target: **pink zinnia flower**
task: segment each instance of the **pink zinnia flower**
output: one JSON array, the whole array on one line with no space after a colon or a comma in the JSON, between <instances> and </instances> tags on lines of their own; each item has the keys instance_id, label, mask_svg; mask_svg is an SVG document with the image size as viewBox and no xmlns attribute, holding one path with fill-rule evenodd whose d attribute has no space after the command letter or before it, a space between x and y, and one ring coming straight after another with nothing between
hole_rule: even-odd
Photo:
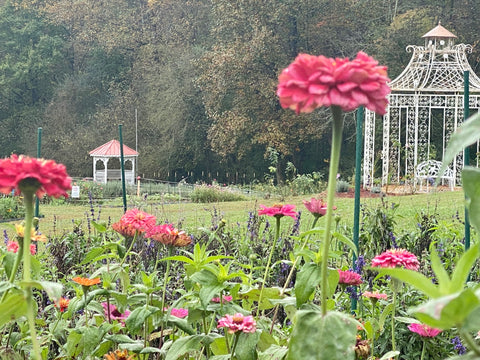
<instances>
[{"instance_id":1,"label":"pink zinnia flower","mask_svg":"<svg viewBox=\"0 0 480 360\"><path fill-rule=\"evenodd\" d=\"M71 178L69 177L63 164L58 164L52 160L32 158L22 155L19 156L14 154L10 158L0 159L0 192L8 194L13 190L18 194L22 187L30 187L34 189L37 197L41 198L45 194L57 198L61 196L68 197L67 191L71 189Z\"/></svg>"},{"instance_id":2,"label":"pink zinnia flower","mask_svg":"<svg viewBox=\"0 0 480 360\"><path fill-rule=\"evenodd\" d=\"M221 297L216 297L212 298L212 302L218 303L223 302L221 303L228 302L232 301L233 297L230 295L226 295Z\"/></svg>"},{"instance_id":3,"label":"pink zinnia flower","mask_svg":"<svg viewBox=\"0 0 480 360\"><path fill-rule=\"evenodd\" d=\"M7 243L6 248L7 246L7 251L15 253L17 253L19 248L19 245L17 241L10 241L10 239ZM36 245L34 244L30 244L30 252L33 256L34 255L36 254Z\"/></svg>"},{"instance_id":4,"label":"pink zinnia flower","mask_svg":"<svg viewBox=\"0 0 480 360\"><path fill-rule=\"evenodd\" d=\"M230 334L232 334L240 331L247 333L254 333L256 330L256 322L252 316L245 316L240 313L236 313L235 315L226 315L222 318L218 320L217 328L223 327L227 327Z\"/></svg>"},{"instance_id":5,"label":"pink zinnia flower","mask_svg":"<svg viewBox=\"0 0 480 360\"><path fill-rule=\"evenodd\" d=\"M106 302L102 302L101 304L104 309L105 314L106 318L112 320L116 320L123 324L130 314L130 311L126 310L125 311L124 313L121 313L114 304L109 304Z\"/></svg>"},{"instance_id":6,"label":"pink zinnia flower","mask_svg":"<svg viewBox=\"0 0 480 360\"><path fill-rule=\"evenodd\" d=\"M280 204L275 204L271 207L267 207L263 205L260 205L261 209L258 210L258 215L264 215L276 217L280 217L287 216L291 217L295 219L297 215L297 211L294 211L295 207L295 205L287 204L286 205Z\"/></svg>"},{"instance_id":7,"label":"pink zinnia flower","mask_svg":"<svg viewBox=\"0 0 480 360\"><path fill-rule=\"evenodd\" d=\"M282 107L295 110L297 114L301 112L311 112L318 107L335 105L341 107L343 111L351 111L362 105L375 112L382 115L386 113L387 97L391 90L387 84L390 80L387 75L387 68L383 66L378 66L378 62L363 52L359 52L354 60L336 58L336 59L305 54L299 54L295 60L280 74L277 92Z\"/></svg>"},{"instance_id":8,"label":"pink zinnia flower","mask_svg":"<svg viewBox=\"0 0 480 360\"><path fill-rule=\"evenodd\" d=\"M356 286L362 284L363 282L360 275L352 271L347 270L345 271L338 269L339 277L339 284L342 284L352 286Z\"/></svg>"},{"instance_id":9,"label":"pink zinnia flower","mask_svg":"<svg viewBox=\"0 0 480 360\"><path fill-rule=\"evenodd\" d=\"M156 221L155 216L139 210L137 209L133 209L126 211L117 223L112 224L112 228L119 233L124 236L133 237L136 233L141 234L145 232L155 225Z\"/></svg>"},{"instance_id":10,"label":"pink zinnia flower","mask_svg":"<svg viewBox=\"0 0 480 360\"><path fill-rule=\"evenodd\" d=\"M150 228L146 233L146 237L162 243L166 245L172 245L176 247L183 247L188 245L192 243L192 238L183 231L178 230L171 224L162 224Z\"/></svg>"},{"instance_id":11,"label":"pink zinnia flower","mask_svg":"<svg viewBox=\"0 0 480 360\"><path fill-rule=\"evenodd\" d=\"M418 334L423 337L434 337L438 335L442 330L441 329L433 328L427 325L423 324L411 323L408 327L409 330Z\"/></svg>"},{"instance_id":12,"label":"pink zinnia flower","mask_svg":"<svg viewBox=\"0 0 480 360\"><path fill-rule=\"evenodd\" d=\"M372 292L366 291L361 294L365 297L372 299L382 299L387 300L387 294L383 293L379 293L378 291Z\"/></svg>"},{"instance_id":13,"label":"pink zinnia flower","mask_svg":"<svg viewBox=\"0 0 480 360\"><path fill-rule=\"evenodd\" d=\"M372 261L372 267L378 267L389 268L402 267L408 269L417 271L419 267L419 262L416 256L406 250L402 249L391 249L375 257Z\"/></svg>"},{"instance_id":14,"label":"pink zinnia flower","mask_svg":"<svg viewBox=\"0 0 480 360\"><path fill-rule=\"evenodd\" d=\"M180 318L185 318L187 315L188 317L188 309L180 308L172 308L170 312L171 315ZM164 312L168 312L168 308L164 308Z\"/></svg>"},{"instance_id":15,"label":"pink zinnia flower","mask_svg":"<svg viewBox=\"0 0 480 360\"><path fill-rule=\"evenodd\" d=\"M303 200L303 203L309 212L310 212L316 217L321 217L325 215L327 211L327 203L323 202L323 200L321 199L311 198L311 201ZM334 205L333 210L337 209Z\"/></svg>"}]
</instances>

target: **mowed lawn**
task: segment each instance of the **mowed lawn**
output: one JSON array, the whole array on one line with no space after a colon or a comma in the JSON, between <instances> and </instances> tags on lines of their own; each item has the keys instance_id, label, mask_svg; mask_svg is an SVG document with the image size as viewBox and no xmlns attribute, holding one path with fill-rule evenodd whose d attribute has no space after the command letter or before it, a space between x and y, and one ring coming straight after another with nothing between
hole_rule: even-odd
<instances>
[{"instance_id":1,"label":"mowed lawn","mask_svg":"<svg viewBox=\"0 0 480 360\"><path fill-rule=\"evenodd\" d=\"M293 204L297 205L297 210L302 212L301 222L303 231L308 229L312 220L311 216L303 205L302 200L309 200L313 195L287 198L282 201L278 199L253 199L246 201L201 204L182 202L167 204L137 202L137 206L129 200L128 208L139 207L143 210L155 215L159 222L170 222L188 231L193 232L202 227L208 228L221 219L225 219L228 226L245 226L248 220L249 213L258 210L259 205L271 206L276 203ZM396 196L392 195L361 198L361 205L370 208L374 208L382 205L382 200L390 205L394 203L400 205L395 213L396 224L395 228L407 231L413 230L417 224L415 215L423 212L427 214L435 214L438 220L451 221L457 216L462 220L464 219L464 196L463 191L443 191L410 195ZM111 206L106 203L101 205L77 204L51 205L40 205L41 220L39 230L47 236L58 236L72 230L74 222L82 222L83 229L87 229L88 218L107 224L118 221L123 212L123 206ZM341 216L340 225L353 226L354 198L336 198L335 203L337 208L336 213ZM9 235L13 235L13 231L5 224L13 224L21 220L0 224L0 231L7 229ZM286 222L294 222L289 217Z\"/></svg>"}]
</instances>

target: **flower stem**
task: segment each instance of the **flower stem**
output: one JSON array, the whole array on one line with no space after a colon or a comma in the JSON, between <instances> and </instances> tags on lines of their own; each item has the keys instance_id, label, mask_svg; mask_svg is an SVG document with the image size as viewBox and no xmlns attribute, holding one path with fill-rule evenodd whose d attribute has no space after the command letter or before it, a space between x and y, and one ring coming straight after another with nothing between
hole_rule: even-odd
<instances>
[{"instance_id":1,"label":"flower stem","mask_svg":"<svg viewBox=\"0 0 480 360\"><path fill-rule=\"evenodd\" d=\"M393 291L393 305L391 321L391 327L392 347L392 351L396 351L395 332L395 322L396 302L396 296L397 292L395 288Z\"/></svg>"},{"instance_id":2,"label":"flower stem","mask_svg":"<svg viewBox=\"0 0 480 360\"><path fill-rule=\"evenodd\" d=\"M170 269L170 260L167 260L166 270L164 276L163 292L162 294L161 309L162 313L164 312L166 295L168 280ZM165 324L163 320L162 322L160 334L160 341L163 342L163 333ZM170 257L173 255L174 247L170 245L169 247L168 245L168 256Z\"/></svg>"},{"instance_id":3,"label":"flower stem","mask_svg":"<svg viewBox=\"0 0 480 360\"><path fill-rule=\"evenodd\" d=\"M336 175L338 171L342 139L343 125L342 111L340 107L336 106L331 107L333 117L332 136L332 143L330 161L327 194L327 210L326 217L325 234L323 246L321 276L321 304L322 316L325 316L327 312L327 299L328 277L328 254L330 246L332 220L336 182Z\"/></svg>"},{"instance_id":4,"label":"flower stem","mask_svg":"<svg viewBox=\"0 0 480 360\"><path fill-rule=\"evenodd\" d=\"M463 329L461 329L460 332L460 334L463 339L469 348L474 352L476 356L480 356L480 349L479 347L473 339L469 332Z\"/></svg>"},{"instance_id":5,"label":"flower stem","mask_svg":"<svg viewBox=\"0 0 480 360\"><path fill-rule=\"evenodd\" d=\"M235 358L234 357L235 350L238 343L239 338L239 334L241 333L238 332L236 333L235 334L235 338L234 343L232 349L231 355L231 359Z\"/></svg>"},{"instance_id":6,"label":"flower stem","mask_svg":"<svg viewBox=\"0 0 480 360\"><path fill-rule=\"evenodd\" d=\"M258 301L258 305L257 318L260 313L260 310L261 302L263 298L263 293L266 282L268 278L268 275L272 258L274 250L275 250L276 244L280 236L280 221L281 217L280 216L276 216L276 232L275 236L269 255L267 262L263 279L262 283L259 297Z\"/></svg>"},{"instance_id":7,"label":"flower stem","mask_svg":"<svg viewBox=\"0 0 480 360\"><path fill-rule=\"evenodd\" d=\"M424 339L423 342L421 357L420 360L424 360L425 353L426 343Z\"/></svg>"},{"instance_id":8,"label":"flower stem","mask_svg":"<svg viewBox=\"0 0 480 360\"><path fill-rule=\"evenodd\" d=\"M32 342L34 358L38 360L41 360L41 352L36 333L35 320L33 294L31 282L31 255L30 251L31 235L31 231L33 224L33 219L34 209L33 205L34 195L34 191L23 191L24 198L25 212L25 221L23 245L23 267L24 265L23 279L25 283L24 293L27 304L27 318Z\"/></svg>"}]
</instances>

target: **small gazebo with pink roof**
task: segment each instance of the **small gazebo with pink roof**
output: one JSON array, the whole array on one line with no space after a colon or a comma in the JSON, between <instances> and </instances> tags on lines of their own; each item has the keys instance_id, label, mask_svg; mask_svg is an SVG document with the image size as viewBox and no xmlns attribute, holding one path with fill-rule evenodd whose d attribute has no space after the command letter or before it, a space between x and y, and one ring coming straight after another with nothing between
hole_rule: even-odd
<instances>
[{"instance_id":1,"label":"small gazebo with pink roof","mask_svg":"<svg viewBox=\"0 0 480 360\"><path fill-rule=\"evenodd\" d=\"M94 181L102 183L107 183L108 180L121 180L121 169L114 169L116 168L109 169L108 164L110 159L115 158L121 161L120 146L120 142L116 140L112 140L104 144L89 152L90 156L93 157L93 175ZM131 169L125 169L125 181L130 184L134 184L135 180L135 167L136 159L139 155L138 152L123 144L123 149L124 165L131 164ZM97 169L97 163L100 161L103 165L103 169Z\"/></svg>"}]
</instances>

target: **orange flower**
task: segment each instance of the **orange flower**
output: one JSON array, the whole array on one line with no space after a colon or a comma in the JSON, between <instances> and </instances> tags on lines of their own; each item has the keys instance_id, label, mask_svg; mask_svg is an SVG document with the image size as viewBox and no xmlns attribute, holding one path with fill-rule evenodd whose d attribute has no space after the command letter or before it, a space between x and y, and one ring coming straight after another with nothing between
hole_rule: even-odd
<instances>
[{"instance_id":1,"label":"orange flower","mask_svg":"<svg viewBox=\"0 0 480 360\"><path fill-rule=\"evenodd\" d=\"M70 301L71 300L63 297L61 297L54 305L54 306L59 308L60 312L64 312L68 307Z\"/></svg>"},{"instance_id":2,"label":"orange flower","mask_svg":"<svg viewBox=\"0 0 480 360\"><path fill-rule=\"evenodd\" d=\"M104 355L104 359L107 360L131 360L135 359L135 355L131 355L131 356L128 355L128 351L125 349L123 350L116 350L107 354Z\"/></svg>"},{"instance_id":3,"label":"orange flower","mask_svg":"<svg viewBox=\"0 0 480 360\"><path fill-rule=\"evenodd\" d=\"M83 286L87 286L87 287L101 283L101 282L100 278L88 279L89 278L80 277L76 277L72 279L75 282Z\"/></svg>"},{"instance_id":4,"label":"orange flower","mask_svg":"<svg viewBox=\"0 0 480 360\"><path fill-rule=\"evenodd\" d=\"M180 231L171 224L162 224L150 228L146 235L146 237L162 243L165 245L172 245L176 247L183 247L188 245L192 243L192 239L183 231Z\"/></svg>"},{"instance_id":5,"label":"orange flower","mask_svg":"<svg viewBox=\"0 0 480 360\"><path fill-rule=\"evenodd\" d=\"M31 240L34 241L38 241L45 242L47 241L47 237L46 236L35 231L35 229L31 228ZM15 224L15 229L18 237L20 238L24 238L24 232L25 234L24 226L20 224Z\"/></svg>"}]
</instances>

